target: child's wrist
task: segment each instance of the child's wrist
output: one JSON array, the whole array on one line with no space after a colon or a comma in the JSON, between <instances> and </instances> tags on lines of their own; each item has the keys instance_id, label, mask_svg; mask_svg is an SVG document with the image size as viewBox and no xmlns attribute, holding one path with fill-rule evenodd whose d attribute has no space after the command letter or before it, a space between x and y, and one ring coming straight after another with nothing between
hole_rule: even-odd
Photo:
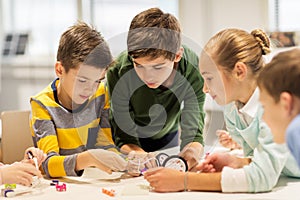
<instances>
[{"instance_id":1,"label":"child's wrist","mask_svg":"<svg viewBox=\"0 0 300 200\"><path fill-rule=\"evenodd\" d=\"M237 163L238 163L236 167L237 168L243 168L245 166L250 164L251 163L251 159L249 158L243 158L237 157L238 161Z\"/></svg>"},{"instance_id":2,"label":"child's wrist","mask_svg":"<svg viewBox=\"0 0 300 200\"><path fill-rule=\"evenodd\" d=\"M3 183L2 178L2 171L0 166L0 185L4 184Z\"/></svg>"},{"instance_id":3,"label":"child's wrist","mask_svg":"<svg viewBox=\"0 0 300 200\"><path fill-rule=\"evenodd\" d=\"M186 172L185 171L184 178L184 191L188 191L188 174L190 173Z\"/></svg>"}]
</instances>

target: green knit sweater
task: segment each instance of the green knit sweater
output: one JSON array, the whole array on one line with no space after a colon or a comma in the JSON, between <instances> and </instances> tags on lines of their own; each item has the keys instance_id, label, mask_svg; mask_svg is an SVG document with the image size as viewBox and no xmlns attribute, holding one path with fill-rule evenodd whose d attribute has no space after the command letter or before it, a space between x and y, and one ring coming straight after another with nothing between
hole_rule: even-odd
<instances>
[{"instance_id":1,"label":"green knit sweater","mask_svg":"<svg viewBox=\"0 0 300 200\"><path fill-rule=\"evenodd\" d=\"M204 115L203 106L205 99L205 95L202 90L204 81L199 72L198 67L198 56L191 50L184 46L184 51L183 56L179 62L176 70L177 70L173 84L168 88L161 86L155 89L148 88L139 78L135 72L133 62L127 52L121 53L117 59L115 65L108 70L107 77L109 92L111 99L111 106L110 119L116 145L120 147L125 144L134 144L140 146L140 138L146 138L150 139L152 145L156 146L155 142L163 142L160 140L168 134L176 132L180 126L181 149L187 144L191 142L198 142L203 144L203 137Z\"/></svg>"}]
</instances>

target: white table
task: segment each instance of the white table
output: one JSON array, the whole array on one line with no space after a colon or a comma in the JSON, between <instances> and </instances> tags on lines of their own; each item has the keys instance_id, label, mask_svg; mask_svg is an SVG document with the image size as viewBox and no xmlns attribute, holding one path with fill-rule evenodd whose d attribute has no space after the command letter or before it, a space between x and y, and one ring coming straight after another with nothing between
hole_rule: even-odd
<instances>
[{"instance_id":1,"label":"white table","mask_svg":"<svg viewBox=\"0 0 300 200\"><path fill-rule=\"evenodd\" d=\"M157 200L161 199L184 200L196 199L211 200L274 200L280 200L285 199L289 200L294 199L299 199L300 180L283 177L281 177L279 182L272 192L252 194L242 193L231 193L209 192L187 192L165 193L146 192L142 195L123 195L125 189L142 186L146 186L149 184L141 177L132 178L128 179L112 180L111 181L107 180L91 179L75 177L70 178L66 177L66 178L59 179L61 184L63 181L67 186L67 191L61 192L56 191L55 186L49 186L50 180L43 180L39 189L34 190L34 192L20 195L8 199L49 200L82 199L86 200L99 199L111 199L134 200ZM113 189L116 191L116 197L111 197L102 193L102 188ZM22 186L16 186L19 188Z\"/></svg>"},{"instance_id":2,"label":"white table","mask_svg":"<svg viewBox=\"0 0 300 200\"><path fill-rule=\"evenodd\" d=\"M86 169L82 177L65 177L58 179L62 185L62 183L66 183L67 189L65 192L60 192L56 191L55 186L50 186L51 180L42 179L41 184L31 190L32 192L8 198L11 199L45 200L63 200L70 199L75 200L79 199L88 200L118 199L127 200L157 200L161 199L184 200L230 200L280 200L284 199L288 200L299 199L300 189L300 179L296 179L284 177L281 177L277 185L272 192L260 193L253 194L249 193L232 193L210 192L187 192L161 193L149 192L148 188L149 184L145 181L143 177L127 178L119 178L123 173L114 173L111 175L107 175L106 173L94 168ZM102 188L109 189L114 189L116 192L116 197L111 197L102 193ZM170 156L179 149L171 149L166 151ZM27 187L22 186L16 186L19 191ZM134 193L128 194L131 189Z\"/></svg>"}]
</instances>

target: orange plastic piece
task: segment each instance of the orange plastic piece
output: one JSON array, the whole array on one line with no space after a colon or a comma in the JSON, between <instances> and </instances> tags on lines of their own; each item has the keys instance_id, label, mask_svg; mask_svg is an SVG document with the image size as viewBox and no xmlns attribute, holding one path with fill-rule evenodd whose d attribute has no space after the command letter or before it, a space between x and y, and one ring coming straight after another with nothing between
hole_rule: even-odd
<instances>
[{"instance_id":1,"label":"orange plastic piece","mask_svg":"<svg viewBox=\"0 0 300 200\"><path fill-rule=\"evenodd\" d=\"M102 189L102 193L103 193L109 196L114 197L115 195L115 190L112 189L110 190L103 188Z\"/></svg>"}]
</instances>

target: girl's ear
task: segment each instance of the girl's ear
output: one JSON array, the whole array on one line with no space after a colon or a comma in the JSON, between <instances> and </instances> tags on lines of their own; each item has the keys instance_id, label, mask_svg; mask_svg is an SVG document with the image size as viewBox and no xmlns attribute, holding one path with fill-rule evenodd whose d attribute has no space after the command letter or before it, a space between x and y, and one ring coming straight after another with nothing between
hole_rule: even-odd
<instances>
[{"instance_id":1,"label":"girl's ear","mask_svg":"<svg viewBox=\"0 0 300 200\"><path fill-rule=\"evenodd\" d=\"M282 92L280 95L280 99L278 100L281 102L279 102L283 109L285 114L288 116L290 116L292 114L293 110L293 97L290 93L286 92Z\"/></svg>"},{"instance_id":2,"label":"girl's ear","mask_svg":"<svg viewBox=\"0 0 300 200\"><path fill-rule=\"evenodd\" d=\"M233 72L233 76L239 81L242 81L247 77L248 69L245 63L241 62L237 62L234 67L233 71L231 72Z\"/></svg>"},{"instance_id":3,"label":"girl's ear","mask_svg":"<svg viewBox=\"0 0 300 200\"><path fill-rule=\"evenodd\" d=\"M183 47L180 47L180 48L176 53L175 57L174 62L179 62L181 59L184 51Z\"/></svg>"},{"instance_id":4,"label":"girl's ear","mask_svg":"<svg viewBox=\"0 0 300 200\"><path fill-rule=\"evenodd\" d=\"M57 61L55 64L55 72L58 78L61 78L63 74L64 68L61 63L62 62Z\"/></svg>"}]
</instances>

